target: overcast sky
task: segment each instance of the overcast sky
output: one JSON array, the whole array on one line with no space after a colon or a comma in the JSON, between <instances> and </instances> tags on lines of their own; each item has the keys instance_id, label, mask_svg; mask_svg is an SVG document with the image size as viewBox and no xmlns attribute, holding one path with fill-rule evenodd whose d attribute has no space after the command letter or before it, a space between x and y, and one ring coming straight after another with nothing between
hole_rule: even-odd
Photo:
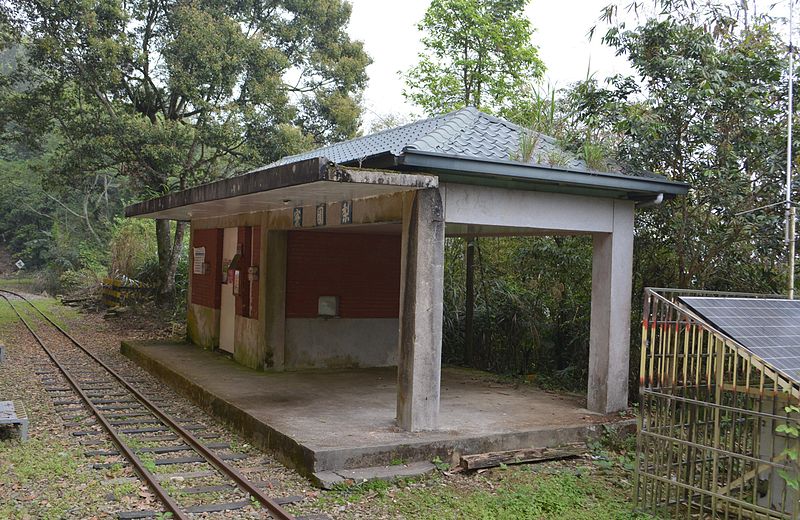
<instances>
[{"instance_id":1,"label":"overcast sky","mask_svg":"<svg viewBox=\"0 0 800 520\"><path fill-rule=\"evenodd\" d=\"M397 73L413 66L421 49L416 25L422 18L430 0L351 0L353 8L349 31L353 38L363 41L374 63L368 68L369 84L365 94L365 128L378 116L393 113L408 115L415 112L415 108L406 102L402 96L403 82ZM547 68L546 80L559 87L584 78L591 61L591 69L601 77L629 71L626 60L615 56L612 50L600 44L598 35L590 42L587 35L589 29L599 18L600 10L610 0L533 0L526 11L535 28L533 39Z\"/></svg>"},{"instance_id":2,"label":"overcast sky","mask_svg":"<svg viewBox=\"0 0 800 520\"><path fill-rule=\"evenodd\" d=\"M403 82L397 71L406 71L416 63L421 47L416 25L422 18L430 0L350 0L353 7L349 31L353 38L363 41L374 63L368 68L369 84L365 94L364 128L368 131L371 122L387 114L420 114L414 107L406 102L402 96ZM615 56L614 51L600 43L601 30L590 42L587 33L598 21L601 9L612 0L532 0L526 11L535 29L532 40L539 48L541 57L547 68L545 81L559 88L585 78L588 69L600 79L619 73L631 73L625 58ZM757 4L772 4L774 0L758 0Z\"/></svg>"}]
</instances>

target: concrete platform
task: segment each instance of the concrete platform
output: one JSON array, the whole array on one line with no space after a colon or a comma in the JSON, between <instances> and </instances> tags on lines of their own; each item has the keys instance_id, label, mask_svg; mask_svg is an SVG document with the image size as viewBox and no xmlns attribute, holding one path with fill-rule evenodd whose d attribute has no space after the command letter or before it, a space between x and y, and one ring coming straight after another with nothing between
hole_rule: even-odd
<instances>
[{"instance_id":1,"label":"concrete platform","mask_svg":"<svg viewBox=\"0 0 800 520\"><path fill-rule=\"evenodd\" d=\"M262 372L246 368L219 354L181 343L123 343L122 352L212 413L219 416L262 447L276 450L283 461L310 477L317 473L412 462L429 462L436 456L447 462L455 455L536 447L551 447L586 440L602 432L601 424L613 423L620 427L630 426L617 414L603 416L585 410L585 399L547 392L525 385L521 386L499 381L492 374L460 368L442 368L440 431L410 433L398 429L395 424L396 392L396 370L392 368L321 370L290 372Z\"/></svg>"}]
</instances>

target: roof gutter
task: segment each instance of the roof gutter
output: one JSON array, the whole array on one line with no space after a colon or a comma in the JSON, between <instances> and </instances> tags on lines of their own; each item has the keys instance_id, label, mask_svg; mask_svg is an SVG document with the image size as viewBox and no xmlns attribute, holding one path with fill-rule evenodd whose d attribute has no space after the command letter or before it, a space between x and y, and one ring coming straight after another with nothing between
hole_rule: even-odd
<instances>
[{"instance_id":1,"label":"roof gutter","mask_svg":"<svg viewBox=\"0 0 800 520\"><path fill-rule=\"evenodd\" d=\"M670 198L688 193L689 188L688 184L656 178L632 177L619 174L583 171L543 166L535 166L507 161L497 161L475 158L466 158L445 154L407 149L396 159L398 165L435 170L445 177L444 181L450 180L457 182L459 177L468 178L478 184L492 184L492 180L502 179L522 183L557 186L570 186L578 188L618 192L622 192L632 199L641 198L641 194L655 197ZM453 178L448 180L446 172L452 172Z\"/></svg>"}]
</instances>

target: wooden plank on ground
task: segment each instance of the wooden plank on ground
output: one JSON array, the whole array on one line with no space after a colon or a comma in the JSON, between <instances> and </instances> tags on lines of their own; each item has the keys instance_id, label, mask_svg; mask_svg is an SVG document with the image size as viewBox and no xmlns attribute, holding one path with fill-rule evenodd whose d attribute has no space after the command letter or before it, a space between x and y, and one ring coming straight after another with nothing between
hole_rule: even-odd
<instances>
[{"instance_id":1,"label":"wooden plank on ground","mask_svg":"<svg viewBox=\"0 0 800 520\"><path fill-rule=\"evenodd\" d=\"M570 446L565 447L553 448L539 448L518 450L514 450L471 455L465 455L460 458L460 467L466 470L474 470L495 467L502 464L509 465L513 464L532 463L576 457L582 454L585 450L585 448Z\"/></svg>"}]
</instances>

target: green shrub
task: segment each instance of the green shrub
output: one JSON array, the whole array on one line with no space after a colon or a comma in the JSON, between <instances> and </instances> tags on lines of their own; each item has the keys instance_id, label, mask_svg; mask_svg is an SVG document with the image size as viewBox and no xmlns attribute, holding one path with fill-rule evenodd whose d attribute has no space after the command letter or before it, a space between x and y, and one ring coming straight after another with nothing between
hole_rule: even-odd
<instances>
[{"instance_id":1,"label":"green shrub","mask_svg":"<svg viewBox=\"0 0 800 520\"><path fill-rule=\"evenodd\" d=\"M521 237L517 238L479 238L476 254L474 327L472 363L474 367L504 374L519 375L536 374L537 380L550 386L572 389L583 389L587 378L591 282L591 241L585 237ZM464 239L448 239L446 244L443 340L443 361L458 364L464 362L465 279Z\"/></svg>"},{"instance_id":2,"label":"green shrub","mask_svg":"<svg viewBox=\"0 0 800 520\"><path fill-rule=\"evenodd\" d=\"M115 220L109 247L110 253L109 272L124 275L137 280L141 273L153 263L157 266L157 247L154 227L152 222L139 219L126 219L118 216Z\"/></svg>"}]
</instances>

